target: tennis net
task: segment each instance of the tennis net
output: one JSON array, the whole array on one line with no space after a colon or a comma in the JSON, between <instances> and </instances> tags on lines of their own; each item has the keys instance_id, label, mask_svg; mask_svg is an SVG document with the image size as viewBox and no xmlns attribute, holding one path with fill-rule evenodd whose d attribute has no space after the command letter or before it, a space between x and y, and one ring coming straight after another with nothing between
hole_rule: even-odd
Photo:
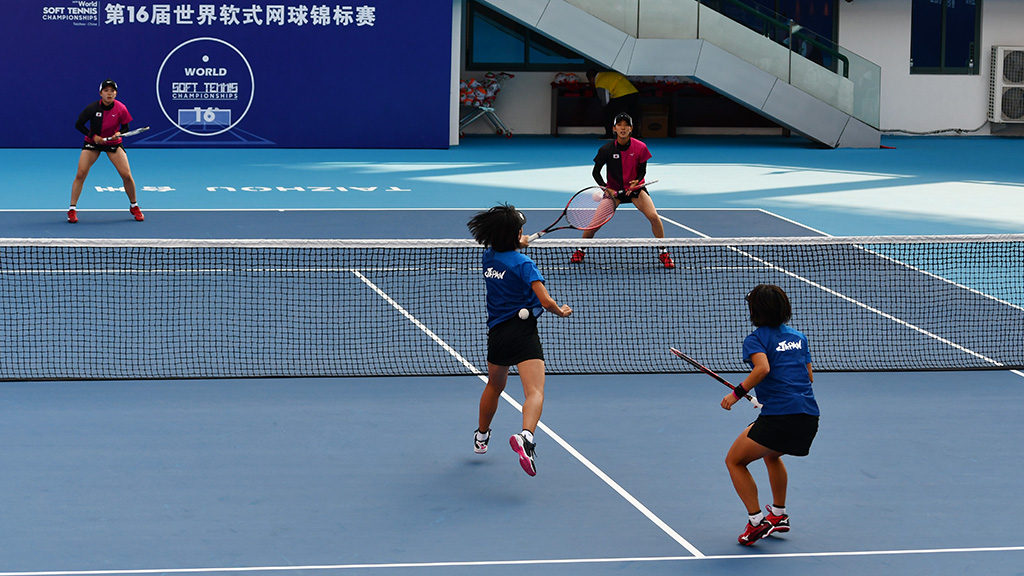
<instances>
[{"instance_id":1,"label":"tennis net","mask_svg":"<svg viewBox=\"0 0 1024 576\"><path fill-rule=\"evenodd\" d=\"M486 372L485 288L480 265L481 248L468 240L36 240L0 239L3 347L0 351L0 380L422 375L459 375ZM524 251L537 262L555 299L575 309L568 319L543 314L540 325L548 373L645 373L688 372L694 370L668 352L676 346L714 370L728 372L747 370L740 356L743 337L751 331L744 296L756 283L777 283L789 293L795 310L791 325L807 334L816 371L1022 368L1024 362L1024 236L1000 236L591 240L585 262L571 265L567 257L580 241L543 239ZM657 244L669 246L677 268L664 270L655 257Z\"/></svg>"}]
</instances>

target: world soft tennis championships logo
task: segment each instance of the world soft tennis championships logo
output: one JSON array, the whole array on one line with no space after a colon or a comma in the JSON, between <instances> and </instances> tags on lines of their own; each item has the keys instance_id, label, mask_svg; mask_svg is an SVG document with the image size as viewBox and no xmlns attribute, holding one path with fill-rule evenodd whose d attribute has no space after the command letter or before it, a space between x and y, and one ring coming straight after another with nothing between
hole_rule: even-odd
<instances>
[{"instance_id":1,"label":"world soft tennis championships logo","mask_svg":"<svg viewBox=\"0 0 1024 576\"><path fill-rule=\"evenodd\" d=\"M71 0L63 3L52 2L42 7L42 19L48 21L69 22L76 26L100 26L100 9L99 0Z\"/></svg>"},{"instance_id":2,"label":"world soft tennis championships logo","mask_svg":"<svg viewBox=\"0 0 1024 576\"><path fill-rule=\"evenodd\" d=\"M184 132L197 136L214 136L229 131L241 121L251 106L254 92L254 76L251 66L241 51L232 45L217 38L204 37L189 40L177 46L166 56L157 74L156 90L159 104L166 118Z\"/></svg>"}]
</instances>

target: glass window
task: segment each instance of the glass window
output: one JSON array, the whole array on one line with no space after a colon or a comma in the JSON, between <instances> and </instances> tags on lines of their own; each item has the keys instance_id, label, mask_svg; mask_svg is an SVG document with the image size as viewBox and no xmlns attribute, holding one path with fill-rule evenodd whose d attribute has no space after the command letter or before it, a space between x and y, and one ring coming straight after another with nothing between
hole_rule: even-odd
<instances>
[{"instance_id":1,"label":"glass window","mask_svg":"<svg viewBox=\"0 0 1024 576\"><path fill-rule=\"evenodd\" d=\"M508 18L493 10L472 1L467 4L466 70L500 70L515 71L546 70L571 72L584 70L596 66L582 56L513 20Z\"/></svg>"},{"instance_id":2,"label":"glass window","mask_svg":"<svg viewBox=\"0 0 1024 576\"><path fill-rule=\"evenodd\" d=\"M524 35L504 26L483 14L477 13L472 21L474 23L472 38L471 53L476 61L494 63L523 63L524 47L526 40Z\"/></svg>"},{"instance_id":3,"label":"glass window","mask_svg":"<svg viewBox=\"0 0 1024 576\"><path fill-rule=\"evenodd\" d=\"M977 48L980 44L980 17L982 0L913 0L912 7L910 68L911 74L979 74L979 61Z\"/></svg>"}]
</instances>

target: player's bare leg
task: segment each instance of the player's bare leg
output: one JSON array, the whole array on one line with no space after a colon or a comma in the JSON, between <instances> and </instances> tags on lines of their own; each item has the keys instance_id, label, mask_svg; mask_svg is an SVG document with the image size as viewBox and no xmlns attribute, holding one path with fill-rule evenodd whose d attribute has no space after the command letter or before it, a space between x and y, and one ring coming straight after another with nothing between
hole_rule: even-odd
<instances>
[{"instance_id":1,"label":"player's bare leg","mask_svg":"<svg viewBox=\"0 0 1024 576\"><path fill-rule=\"evenodd\" d=\"M488 380L480 399L478 430L482 432L489 430L492 420L497 410L502 392L503 392L507 383L508 373L509 367L488 363Z\"/></svg>"},{"instance_id":2,"label":"player's bare leg","mask_svg":"<svg viewBox=\"0 0 1024 576\"><path fill-rule=\"evenodd\" d=\"M523 385L525 398L523 405L523 429L535 432L541 416L544 398L545 366L544 361L539 359L525 361L517 365Z\"/></svg>"},{"instance_id":3,"label":"player's bare leg","mask_svg":"<svg viewBox=\"0 0 1024 576\"><path fill-rule=\"evenodd\" d=\"M522 406L523 422L523 431L510 437L510 445L519 457L520 465L529 476L536 476L534 433L539 422L543 406L545 369L543 360L537 359L523 361L517 365L523 385L525 398Z\"/></svg>"},{"instance_id":4,"label":"player's bare leg","mask_svg":"<svg viewBox=\"0 0 1024 576\"><path fill-rule=\"evenodd\" d=\"M84 186L84 183L93 165L99 157L100 152L92 150L82 150L79 159L76 175L73 181L70 206L76 206L79 198Z\"/></svg>"},{"instance_id":5,"label":"player's bare leg","mask_svg":"<svg viewBox=\"0 0 1024 576\"><path fill-rule=\"evenodd\" d=\"M773 504L780 507L785 507L786 503L788 486L788 473L784 464L781 459L781 454L774 453L765 456L763 459L767 470L773 498Z\"/></svg>"},{"instance_id":6,"label":"player's bare leg","mask_svg":"<svg viewBox=\"0 0 1024 576\"><path fill-rule=\"evenodd\" d=\"M126 152L123 148L118 148L116 152L108 153L108 156L120 176L122 180L125 191L131 203L136 203L136 186L131 171Z\"/></svg>"},{"instance_id":7,"label":"player's bare leg","mask_svg":"<svg viewBox=\"0 0 1024 576\"><path fill-rule=\"evenodd\" d=\"M130 211L134 217L136 221L144 221L144 216L136 201L136 186L130 168L127 155L124 149L119 147L115 152L109 153L108 151L108 156L118 172L122 179L124 189L131 203Z\"/></svg>"},{"instance_id":8,"label":"player's bare leg","mask_svg":"<svg viewBox=\"0 0 1024 576\"><path fill-rule=\"evenodd\" d=\"M664 238L665 234L663 224L652 200L649 194L645 191L641 191L639 196L632 201L634 205L649 221L651 225L653 236L656 238Z\"/></svg>"},{"instance_id":9,"label":"player's bare leg","mask_svg":"<svg viewBox=\"0 0 1024 576\"><path fill-rule=\"evenodd\" d=\"M757 513L760 509L757 486L747 466L756 460L778 453L755 442L747 436L750 426L748 426L735 440L726 457L726 464L735 490L749 513Z\"/></svg>"},{"instance_id":10,"label":"player's bare leg","mask_svg":"<svg viewBox=\"0 0 1024 576\"><path fill-rule=\"evenodd\" d=\"M646 191L641 191L639 196L632 201L637 208L650 222L653 234L655 238L664 238L665 236L663 224L650 196ZM670 269L675 267L674 262L667 250L663 246L659 248L659 254L658 258L664 267Z\"/></svg>"},{"instance_id":11,"label":"player's bare leg","mask_svg":"<svg viewBox=\"0 0 1024 576\"><path fill-rule=\"evenodd\" d=\"M570 256L570 262L574 263L578 263L582 262L585 256L585 247L580 247ZM582 239L589 239L594 238L598 231L600 230L601 226L588 230L584 230L582 234ZM617 199L613 198L614 208L616 208L622 203Z\"/></svg>"}]
</instances>

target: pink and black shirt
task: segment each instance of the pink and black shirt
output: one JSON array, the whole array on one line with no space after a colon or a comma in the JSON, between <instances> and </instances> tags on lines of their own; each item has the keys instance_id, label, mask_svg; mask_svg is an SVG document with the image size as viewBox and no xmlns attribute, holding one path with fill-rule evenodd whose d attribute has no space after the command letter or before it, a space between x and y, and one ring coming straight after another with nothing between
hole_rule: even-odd
<instances>
[{"instance_id":1,"label":"pink and black shirt","mask_svg":"<svg viewBox=\"0 0 1024 576\"><path fill-rule=\"evenodd\" d=\"M127 132L132 117L125 106L120 102L116 100L109 106L104 105L102 99L89 104L81 113L75 125L76 129L85 135L85 142L93 143L92 135L98 135L105 138L119 132ZM115 145L120 143L122 139L118 138L109 142L108 144Z\"/></svg>"}]
</instances>

